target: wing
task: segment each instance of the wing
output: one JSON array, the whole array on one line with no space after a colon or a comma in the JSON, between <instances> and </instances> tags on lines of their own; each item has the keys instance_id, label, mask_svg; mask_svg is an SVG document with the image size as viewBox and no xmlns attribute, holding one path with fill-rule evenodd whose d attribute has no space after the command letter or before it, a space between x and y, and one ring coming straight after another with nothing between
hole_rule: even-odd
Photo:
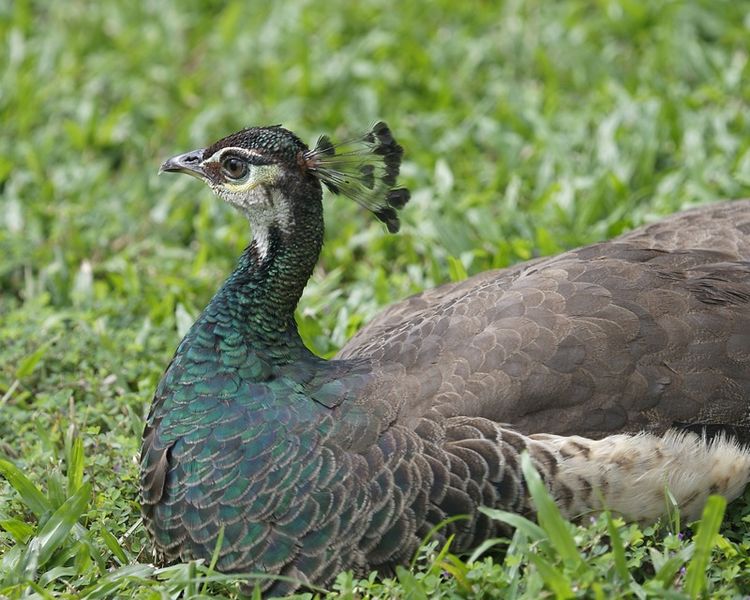
<instances>
[{"instance_id":1,"label":"wing","mask_svg":"<svg viewBox=\"0 0 750 600\"><path fill-rule=\"evenodd\" d=\"M737 426L744 438L750 431L750 202L744 201L695 209L616 239L509 269L482 274L467 281L439 288L395 306L354 338L339 353L344 358L368 356L381 366L381 381L368 393L398 402L401 418L406 419L436 411L442 415L478 416L512 424L524 431L601 436L614 432L645 430L659 433L677 424L712 424Z\"/></svg>"}]
</instances>

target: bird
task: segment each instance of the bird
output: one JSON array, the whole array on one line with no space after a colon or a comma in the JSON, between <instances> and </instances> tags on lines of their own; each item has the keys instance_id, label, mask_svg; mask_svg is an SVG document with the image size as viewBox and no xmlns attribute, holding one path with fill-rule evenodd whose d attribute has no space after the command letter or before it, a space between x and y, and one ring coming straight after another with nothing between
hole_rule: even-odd
<instances>
[{"instance_id":1,"label":"bird","mask_svg":"<svg viewBox=\"0 0 750 600\"><path fill-rule=\"evenodd\" d=\"M366 133L337 145L323 135L312 148L283 126L248 127L207 146L169 158L159 170L195 176L248 219L253 236L234 269L180 342L156 389L143 434L140 465L142 516L158 562L216 558L217 571L263 575L262 591L279 595L306 586L328 586L340 571L393 573L397 565L408 562L428 534L452 540L451 551L462 552L507 531L477 508L487 506L529 516L535 513L520 467L525 452L563 514L571 519L606 509L633 521L654 521L665 511L665 486L687 518L697 518L710 493L736 499L750 479L750 287L750 200L719 203L689 210L616 238L443 285L392 305L353 336L333 359L324 360L305 347L293 315L324 244L323 191L353 199L395 233L410 191L397 185L403 152L386 123L378 122Z\"/></svg>"}]
</instances>

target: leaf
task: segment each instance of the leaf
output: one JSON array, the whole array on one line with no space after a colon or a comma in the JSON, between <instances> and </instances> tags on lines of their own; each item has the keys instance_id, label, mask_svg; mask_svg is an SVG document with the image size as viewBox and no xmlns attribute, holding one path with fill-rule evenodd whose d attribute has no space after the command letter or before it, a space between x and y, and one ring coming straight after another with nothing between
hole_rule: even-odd
<instances>
[{"instance_id":1,"label":"leaf","mask_svg":"<svg viewBox=\"0 0 750 600\"><path fill-rule=\"evenodd\" d=\"M20 380L31 374L49 349L51 345L51 342L46 342L41 345L33 352L22 360L16 371L16 378Z\"/></svg>"},{"instance_id":2,"label":"leaf","mask_svg":"<svg viewBox=\"0 0 750 600\"><path fill-rule=\"evenodd\" d=\"M0 458L0 472L21 497L23 504L39 518L48 512L52 510L52 506L48 500L40 490L11 462Z\"/></svg>"},{"instance_id":3,"label":"leaf","mask_svg":"<svg viewBox=\"0 0 750 600\"><path fill-rule=\"evenodd\" d=\"M661 561L657 571L652 579L659 582L665 588L669 588L682 565L691 557L694 550L694 544L691 544L665 560ZM656 560L654 562L656 567Z\"/></svg>"},{"instance_id":4,"label":"leaf","mask_svg":"<svg viewBox=\"0 0 750 600\"><path fill-rule=\"evenodd\" d=\"M454 282L462 281L468 277L468 274L461 260L451 255L447 256L449 276L451 281Z\"/></svg>"},{"instance_id":5,"label":"leaf","mask_svg":"<svg viewBox=\"0 0 750 600\"><path fill-rule=\"evenodd\" d=\"M6 519L4 520L0 520L0 526L13 537L16 542L23 544L34 534L34 528L30 525L17 519Z\"/></svg>"},{"instance_id":6,"label":"leaf","mask_svg":"<svg viewBox=\"0 0 750 600\"><path fill-rule=\"evenodd\" d=\"M122 565L127 565L129 562L128 557L116 538L112 533L103 527L100 530L100 534L104 542L107 547Z\"/></svg>"},{"instance_id":7,"label":"leaf","mask_svg":"<svg viewBox=\"0 0 750 600\"><path fill-rule=\"evenodd\" d=\"M577 568L582 566L583 562L578 550L574 539L568 528L568 523L562 516L557 506L549 494L533 464L529 452L523 452L521 459L522 470L537 511L537 517L539 524L549 537L551 543L563 559L571 562Z\"/></svg>"},{"instance_id":8,"label":"leaf","mask_svg":"<svg viewBox=\"0 0 750 600\"><path fill-rule=\"evenodd\" d=\"M24 547L18 543L12 547L4 554L0 563L0 598L3 597L3 586L13 585L21 579L20 573L21 569L21 564L24 552Z\"/></svg>"},{"instance_id":9,"label":"leaf","mask_svg":"<svg viewBox=\"0 0 750 600\"><path fill-rule=\"evenodd\" d=\"M454 175L447 161L443 158L438 158L435 165L434 176L434 183L437 193L443 195L448 195L454 187Z\"/></svg>"},{"instance_id":10,"label":"leaf","mask_svg":"<svg viewBox=\"0 0 750 600\"><path fill-rule=\"evenodd\" d=\"M428 600L427 594L413 574L401 566L396 566L396 575L405 592L406 597L416 600Z\"/></svg>"},{"instance_id":11,"label":"leaf","mask_svg":"<svg viewBox=\"0 0 750 600\"><path fill-rule=\"evenodd\" d=\"M469 515L459 514L447 518L431 528L421 541L419 546L415 552L409 567L413 570L415 567L421 550L433 537L436 533L451 523L460 520L469 520ZM446 551L449 546L453 536L450 536L444 547Z\"/></svg>"},{"instance_id":12,"label":"leaf","mask_svg":"<svg viewBox=\"0 0 750 600\"><path fill-rule=\"evenodd\" d=\"M708 499L704 508L697 533L694 540L695 550L687 568L685 583L685 590L691 598L697 598L701 596L706 585L706 572L712 548L722 522L727 503L724 497L712 494Z\"/></svg>"},{"instance_id":13,"label":"leaf","mask_svg":"<svg viewBox=\"0 0 750 600\"><path fill-rule=\"evenodd\" d=\"M532 552L528 556L529 561L536 567L544 581L559 600L563 600L568 598L572 598L575 596L570 582L563 572L559 570L540 556Z\"/></svg>"},{"instance_id":14,"label":"leaf","mask_svg":"<svg viewBox=\"0 0 750 600\"><path fill-rule=\"evenodd\" d=\"M37 554L38 565L43 566L64 541L71 529L75 526L87 507L90 497L91 485L87 483L82 485L76 493L65 501L50 517L36 536L29 544L28 554Z\"/></svg>"},{"instance_id":15,"label":"leaf","mask_svg":"<svg viewBox=\"0 0 750 600\"><path fill-rule=\"evenodd\" d=\"M523 530L530 539L534 541L538 541L546 539L547 535L541 527L532 521L518 514L492 508L482 506L478 510L491 518L506 523L516 529Z\"/></svg>"},{"instance_id":16,"label":"leaf","mask_svg":"<svg viewBox=\"0 0 750 600\"><path fill-rule=\"evenodd\" d=\"M440 561L442 568L453 576L460 587L467 593L471 593L471 584L467 577L469 570L466 564L453 554L449 554Z\"/></svg>"},{"instance_id":17,"label":"leaf","mask_svg":"<svg viewBox=\"0 0 750 600\"><path fill-rule=\"evenodd\" d=\"M608 532L614 558L615 571L619 577L623 582L628 582L630 577L625 556L625 549L618 528L608 510L605 514L606 518Z\"/></svg>"},{"instance_id":18,"label":"leaf","mask_svg":"<svg viewBox=\"0 0 750 600\"><path fill-rule=\"evenodd\" d=\"M82 590L80 597L89 600L107 599L117 597L113 592L121 586L124 580L145 580L152 577L156 569L150 565L138 563L123 566L105 574L98 580L96 584Z\"/></svg>"},{"instance_id":19,"label":"leaf","mask_svg":"<svg viewBox=\"0 0 750 600\"><path fill-rule=\"evenodd\" d=\"M219 558L221 550L223 546L225 529L224 524L220 528L212 555L212 557L207 572L210 576L214 571ZM202 594L206 594L208 582L206 581L203 586L201 592Z\"/></svg>"},{"instance_id":20,"label":"leaf","mask_svg":"<svg viewBox=\"0 0 750 600\"><path fill-rule=\"evenodd\" d=\"M78 436L74 436L72 442L68 450L66 458L67 474L67 491L69 496L72 495L79 489L83 482L84 462L84 457L83 440Z\"/></svg>"}]
</instances>

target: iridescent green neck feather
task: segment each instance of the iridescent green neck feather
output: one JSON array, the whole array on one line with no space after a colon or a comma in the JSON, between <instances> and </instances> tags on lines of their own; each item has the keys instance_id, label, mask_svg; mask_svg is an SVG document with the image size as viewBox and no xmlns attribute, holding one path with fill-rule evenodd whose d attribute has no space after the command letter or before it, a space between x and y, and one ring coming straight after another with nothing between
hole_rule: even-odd
<instances>
[{"instance_id":1,"label":"iridescent green neck feather","mask_svg":"<svg viewBox=\"0 0 750 600\"><path fill-rule=\"evenodd\" d=\"M323 222L320 185L313 181L302 190L306 195L305 202L296 202L290 218L284 224L274 223L268 225L256 223L253 240L240 258L234 271L214 297L194 327L202 327L204 322L214 320L217 316L230 317L232 321L232 333L242 333L242 342L258 352L276 349L280 345L287 350L298 350L285 357L274 351L274 360L286 362L305 354L303 344L298 335L294 315L296 306L315 265L322 246Z\"/></svg>"}]
</instances>

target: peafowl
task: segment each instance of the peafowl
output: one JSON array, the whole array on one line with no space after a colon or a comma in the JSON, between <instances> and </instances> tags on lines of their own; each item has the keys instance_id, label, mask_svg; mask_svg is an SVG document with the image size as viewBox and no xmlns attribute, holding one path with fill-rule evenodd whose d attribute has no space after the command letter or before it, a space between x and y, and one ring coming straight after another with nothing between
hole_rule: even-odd
<instances>
[{"instance_id":1,"label":"peafowl","mask_svg":"<svg viewBox=\"0 0 750 600\"><path fill-rule=\"evenodd\" d=\"M504 530L476 509L483 505L523 514L534 514L521 474L520 455L526 451L563 513L571 518L606 507L638 522L656 519L665 508L664 490L667 485L687 519L696 517L710 492L737 498L750 478L750 453L741 444L750 438L750 200L712 205L682 213L615 239L439 287L393 305L351 339L333 360L323 360L304 347L293 314L323 243L322 187L358 201L395 233L409 192L396 186L403 151L383 122L363 136L338 146L323 136L311 151L294 133L279 126L247 128L206 147L168 159L160 170L194 175L249 219L253 237L234 270L181 341L155 392L141 446L142 515L160 561L218 557L218 571L267 574L266 590L279 595L306 584L327 586L340 570L389 572L412 556L424 535L451 515L469 515L440 529L438 537L454 536L452 550L461 552Z\"/></svg>"}]
</instances>

